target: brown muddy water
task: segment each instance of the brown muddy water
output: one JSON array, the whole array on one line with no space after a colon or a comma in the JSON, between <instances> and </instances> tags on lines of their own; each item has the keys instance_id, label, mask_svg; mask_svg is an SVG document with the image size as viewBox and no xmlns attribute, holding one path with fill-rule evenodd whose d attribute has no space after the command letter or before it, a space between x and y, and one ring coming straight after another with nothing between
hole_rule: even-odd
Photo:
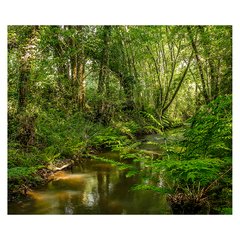
<instances>
[{"instance_id":1,"label":"brown muddy water","mask_svg":"<svg viewBox=\"0 0 240 240\"><path fill-rule=\"evenodd\" d=\"M124 171L121 171L108 163L100 162L96 160L87 160L85 163L74 167L72 171L62 171L57 173L55 179L43 188L30 192L28 198L16 203L9 203L8 210L8 214L171 214L171 210L166 200L166 196L152 191L133 191L131 188L136 184L144 183L145 181L135 176L126 178Z\"/></svg>"}]
</instances>

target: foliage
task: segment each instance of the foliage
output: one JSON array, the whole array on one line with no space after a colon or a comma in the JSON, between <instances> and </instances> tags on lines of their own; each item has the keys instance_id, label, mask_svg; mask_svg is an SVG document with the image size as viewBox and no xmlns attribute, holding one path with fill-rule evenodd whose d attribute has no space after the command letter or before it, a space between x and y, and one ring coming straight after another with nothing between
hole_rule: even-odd
<instances>
[{"instance_id":1,"label":"foliage","mask_svg":"<svg viewBox=\"0 0 240 240\"><path fill-rule=\"evenodd\" d=\"M139 124L132 120L128 121L122 122L116 122L114 123L114 127L122 134L127 136L132 139L134 139L136 134L139 130L140 128Z\"/></svg>"},{"instance_id":2,"label":"foliage","mask_svg":"<svg viewBox=\"0 0 240 240\"><path fill-rule=\"evenodd\" d=\"M8 169L8 178L9 200L19 197L20 193L23 194L31 187L36 186L37 182L38 184L42 182L42 180L37 174L38 167L14 167ZM16 196L13 195L17 194L16 195Z\"/></svg>"},{"instance_id":3,"label":"foliage","mask_svg":"<svg viewBox=\"0 0 240 240\"><path fill-rule=\"evenodd\" d=\"M91 143L92 146L98 149L101 148L115 149L127 144L129 141L127 137L128 136L121 135L117 130L110 128L106 128L106 129L93 137Z\"/></svg>"},{"instance_id":4,"label":"foliage","mask_svg":"<svg viewBox=\"0 0 240 240\"><path fill-rule=\"evenodd\" d=\"M44 161L42 160L40 156L41 152L39 150L35 148L31 148L31 152L27 152L18 148L17 146L10 146L8 150L8 169L20 166L23 167L27 167L36 166L44 164Z\"/></svg>"},{"instance_id":5,"label":"foliage","mask_svg":"<svg viewBox=\"0 0 240 240\"><path fill-rule=\"evenodd\" d=\"M165 160L159 161L153 164L154 171L158 170L159 171L163 172L164 176L171 182L170 185L172 185L175 189L184 188L187 186L192 186L200 184L202 187L206 187L216 179L218 178L220 172L223 165L223 161L219 159L197 159L195 160L184 160L178 161L170 160L172 161Z\"/></svg>"},{"instance_id":6,"label":"foliage","mask_svg":"<svg viewBox=\"0 0 240 240\"><path fill-rule=\"evenodd\" d=\"M186 147L187 147L186 156L190 157L193 156L203 155L205 156L220 157L231 156L232 146L232 114L231 110L232 106L232 97L230 94L225 96L220 96L211 102L207 105L203 106L192 119L191 122L192 126L186 131L185 136L187 140Z\"/></svg>"},{"instance_id":7,"label":"foliage","mask_svg":"<svg viewBox=\"0 0 240 240\"><path fill-rule=\"evenodd\" d=\"M50 155L54 155L60 152L62 156L72 155L76 153L77 149L84 148L83 141L87 142L90 136L97 132L94 131L97 130L96 126L93 131L93 125L86 121L84 119L81 115L76 113L70 117L66 118L62 114L57 111L52 110L48 112L44 112L38 116L37 124L36 129L36 133L39 141L42 145L46 147L46 153L49 153Z\"/></svg>"},{"instance_id":8,"label":"foliage","mask_svg":"<svg viewBox=\"0 0 240 240\"><path fill-rule=\"evenodd\" d=\"M10 168L8 172L8 177L10 180L11 181L17 180L21 179L19 180L25 179L30 177L28 176L32 176L32 174L36 172L36 168L30 167L32 168L26 167L13 167L15 168Z\"/></svg>"},{"instance_id":9,"label":"foliage","mask_svg":"<svg viewBox=\"0 0 240 240\"><path fill-rule=\"evenodd\" d=\"M165 116L161 116L161 117L157 119L153 114L145 112L143 112L143 114L152 124L144 127L150 129L151 129L158 133L163 133L164 129L168 128L170 125L169 119Z\"/></svg>"}]
</instances>

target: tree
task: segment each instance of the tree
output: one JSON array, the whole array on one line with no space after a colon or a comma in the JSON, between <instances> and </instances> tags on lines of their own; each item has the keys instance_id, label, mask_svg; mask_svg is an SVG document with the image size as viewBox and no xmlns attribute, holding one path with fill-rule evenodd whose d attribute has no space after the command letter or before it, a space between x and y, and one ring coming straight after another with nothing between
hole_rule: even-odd
<instances>
[{"instance_id":1,"label":"tree","mask_svg":"<svg viewBox=\"0 0 240 240\"><path fill-rule=\"evenodd\" d=\"M29 98L30 92L29 87L30 89L30 83L29 83L31 75L32 63L35 57L36 53L37 38L38 30L38 26L26 26L19 28L16 26L9 26L9 47L10 51L16 51L17 57L19 64L19 72L18 77L19 75L18 86L18 112L24 111L27 105L27 99ZM18 32L22 34L18 36Z\"/></svg>"},{"instance_id":2,"label":"tree","mask_svg":"<svg viewBox=\"0 0 240 240\"><path fill-rule=\"evenodd\" d=\"M201 92L203 96L206 103L208 103L215 98L221 94L231 93L231 52L231 27L225 27L219 26L215 27L209 26L196 26L192 27L188 26L187 29L189 34L189 38L195 55L196 63L199 73L201 81L201 85L202 89ZM222 87L225 85L228 87Z\"/></svg>"}]
</instances>

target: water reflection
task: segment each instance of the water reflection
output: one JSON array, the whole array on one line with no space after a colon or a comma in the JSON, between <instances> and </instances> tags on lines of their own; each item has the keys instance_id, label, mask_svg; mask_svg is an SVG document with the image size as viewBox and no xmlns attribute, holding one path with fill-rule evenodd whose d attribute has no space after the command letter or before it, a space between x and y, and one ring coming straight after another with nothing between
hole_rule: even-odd
<instances>
[{"instance_id":1,"label":"water reflection","mask_svg":"<svg viewBox=\"0 0 240 240\"><path fill-rule=\"evenodd\" d=\"M148 191L131 191L131 187L137 183L141 183L141 179L134 177L127 178L124 172L118 170L107 163L100 163L92 160L81 166L77 166L73 168L73 172L59 172L54 180L48 184L47 188L35 191L29 193L30 199L16 204L9 204L9 213L12 214L93 214L167 214L171 213L170 209L167 203L164 195Z\"/></svg>"}]
</instances>

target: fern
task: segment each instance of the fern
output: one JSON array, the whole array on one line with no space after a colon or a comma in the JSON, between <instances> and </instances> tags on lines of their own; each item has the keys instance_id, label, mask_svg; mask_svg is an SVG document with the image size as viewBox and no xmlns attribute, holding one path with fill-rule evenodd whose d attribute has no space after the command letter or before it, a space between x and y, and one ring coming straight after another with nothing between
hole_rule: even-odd
<instances>
[{"instance_id":1,"label":"fern","mask_svg":"<svg viewBox=\"0 0 240 240\"><path fill-rule=\"evenodd\" d=\"M202 186L206 186L216 179L218 177L224 163L221 159L198 159L196 160L187 160L183 161L173 160L167 161L169 160L160 161L153 163L153 171L162 171L165 176L168 180L172 182L172 185L178 186L179 185L183 186L188 185L193 185L197 182L200 182Z\"/></svg>"},{"instance_id":2,"label":"fern","mask_svg":"<svg viewBox=\"0 0 240 240\"><path fill-rule=\"evenodd\" d=\"M143 112L143 115L151 121L152 123L157 125L157 127L156 127L152 125L147 126L144 128L148 129L153 130L159 133L162 133L163 131L164 126L162 122L162 121L156 119L152 114L145 112Z\"/></svg>"},{"instance_id":3,"label":"fern","mask_svg":"<svg viewBox=\"0 0 240 240\"><path fill-rule=\"evenodd\" d=\"M191 123L192 127L188 129L185 133L186 140L186 149L185 156L189 158L194 157L201 155L215 157L220 157L231 156L232 148L232 113L231 109L232 99L231 94L226 96L220 96L216 99L208 104L209 105L202 106L195 116L191 119Z\"/></svg>"}]
</instances>

